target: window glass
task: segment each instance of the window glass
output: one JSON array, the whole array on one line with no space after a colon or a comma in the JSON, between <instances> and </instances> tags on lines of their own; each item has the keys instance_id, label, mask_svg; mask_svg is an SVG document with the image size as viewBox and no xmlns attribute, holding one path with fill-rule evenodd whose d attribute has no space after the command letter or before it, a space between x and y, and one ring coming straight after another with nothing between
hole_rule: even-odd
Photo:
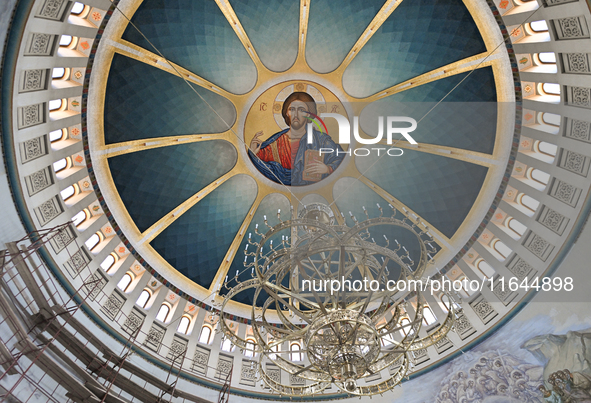
<instances>
[{"instance_id":1,"label":"window glass","mask_svg":"<svg viewBox=\"0 0 591 403\"><path fill-rule=\"evenodd\" d=\"M498 240L494 242L493 247L502 257L506 258L512 253L512 249L511 249L501 241Z\"/></svg>"},{"instance_id":2,"label":"window glass","mask_svg":"<svg viewBox=\"0 0 591 403\"><path fill-rule=\"evenodd\" d=\"M60 38L59 45L62 46L68 46L71 44L73 39L71 35L62 35Z\"/></svg>"},{"instance_id":3,"label":"window glass","mask_svg":"<svg viewBox=\"0 0 591 403\"><path fill-rule=\"evenodd\" d=\"M508 227L513 231L519 235L520 237L524 234L527 229L527 227L523 224L515 219L511 218L508 222Z\"/></svg>"},{"instance_id":4,"label":"window glass","mask_svg":"<svg viewBox=\"0 0 591 403\"><path fill-rule=\"evenodd\" d=\"M542 86L543 91L547 94L554 95L560 95L560 85L555 83L543 83Z\"/></svg>"},{"instance_id":5,"label":"window glass","mask_svg":"<svg viewBox=\"0 0 591 403\"><path fill-rule=\"evenodd\" d=\"M537 147L540 152L547 155L554 157L556 156L557 150L557 146L547 142L541 141L537 143Z\"/></svg>"},{"instance_id":6,"label":"window glass","mask_svg":"<svg viewBox=\"0 0 591 403\"><path fill-rule=\"evenodd\" d=\"M550 178L549 174L538 169L533 169L531 172L531 178L536 181L545 185L547 185Z\"/></svg>"},{"instance_id":7,"label":"window glass","mask_svg":"<svg viewBox=\"0 0 591 403\"><path fill-rule=\"evenodd\" d=\"M75 194L75 189L73 185L69 186L60 192L60 194L62 198L64 201L71 197Z\"/></svg>"},{"instance_id":8,"label":"window glass","mask_svg":"<svg viewBox=\"0 0 591 403\"><path fill-rule=\"evenodd\" d=\"M556 56L554 52L541 52L537 54L539 59L542 63L555 64L556 62Z\"/></svg>"},{"instance_id":9,"label":"window glass","mask_svg":"<svg viewBox=\"0 0 591 403\"><path fill-rule=\"evenodd\" d=\"M404 338L408 333L411 327L411 323L409 319L405 317L403 317L400 321L400 327L401 327L400 331L400 335Z\"/></svg>"},{"instance_id":10,"label":"window glass","mask_svg":"<svg viewBox=\"0 0 591 403\"><path fill-rule=\"evenodd\" d=\"M494 275L495 271L486 261L482 260L480 260L477 265L477 267L486 278L490 278Z\"/></svg>"},{"instance_id":11,"label":"window glass","mask_svg":"<svg viewBox=\"0 0 591 403\"><path fill-rule=\"evenodd\" d=\"M110 253L100 265L103 270L107 271L114 265L116 261L115 257L111 254Z\"/></svg>"},{"instance_id":12,"label":"window glass","mask_svg":"<svg viewBox=\"0 0 591 403\"><path fill-rule=\"evenodd\" d=\"M255 346L254 341L250 340L247 340L246 344L246 348L244 352L245 356L250 358L254 357L255 353L254 355Z\"/></svg>"},{"instance_id":13,"label":"window glass","mask_svg":"<svg viewBox=\"0 0 591 403\"><path fill-rule=\"evenodd\" d=\"M87 216L84 210L76 214L72 219L73 222L76 227L78 226L85 221Z\"/></svg>"},{"instance_id":14,"label":"window glass","mask_svg":"<svg viewBox=\"0 0 591 403\"><path fill-rule=\"evenodd\" d=\"M147 290L143 290L138 298L136 302L137 305L143 308L145 308L151 296L150 292Z\"/></svg>"},{"instance_id":15,"label":"window glass","mask_svg":"<svg viewBox=\"0 0 591 403\"><path fill-rule=\"evenodd\" d=\"M224 351L228 352L232 352L233 348L233 345L230 339L224 339L222 342L221 349Z\"/></svg>"},{"instance_id":16,"label":"window glass","mask_svg":"<svg viewBox=\"0 0 591 403\"><path fill-rule=\"evenodd\" d=\"M100 240L100 239L99 235L95 233L96 234L91 235L85 243L85 244L89 250L91 250L99 244Z\"/></svg>"},{"instance_id":17,"label":"window glass","mask_svg":"<svg viewBox=\"0 0 591 403\"><path fill-rule=\"evenodd\" d=\"M547 124L552 126L559 127L561 122L561 116L559 115L545 112L541 114L541 119L543 123Z\"/></svg>"},{"instance_id":18,"label":"window glass","mask_svg":"<svg viewBox=\"0 0 591 403\"><path fill-rule=\"evenodd\" d=\"M55 67L57 68L53 68L52 73L52 78L56 79L60 79L64 77L65 72L65 68L59 67Z\"/></svg>"},{"instance_id":19,"label":"window glass","mask_svg":"<svg viewBox=\"0 0 591 403\"><path fill-rule=\"evenodd\" d=\"M433 312L429 306L425 306L423 309L423 320L426 325L431 325L437 321L437 319Z\"/></svg>"},{"instance_id":20,"label":"window glass","mask_svg":"<svg viewBox=\"0 0 591 403\"><path fill-rule=\"evenodd\" d=\"M383 334L381 338L382 343L384 347L394 344L395 341L392 333L386 334L384 333L388 333L388 330L386 328L382 328L379 332Z\"/></svg>"},{"instance_id":21,"label":"window glass","mask_svg":"<svg viewBox=\"0 0 591 403\"><path fill-rule=\"evenodd\" d=\"M546 21L544 20L538 20L540 21L535 21L530 23L530 28L535 32L544 32L548 31L548 27Z\"/></svg>"},{"instance_id":22,"label":"window glass","mask_svg":"<svg viewBox=\"0 0 591 403\"><path fill-rule=\"evenodd\" d=\"M278 353L282 350L281 349L279 344L273 346L269 349L272 351ZM277 358L277 354L269 354L270 359L274 360Z\"/></svg>"},{"instance_id":23,"label":"window glass","mask_svg":"<svg viewBox=\"0 0 591 403\"><path fill-rule=\"evenodd\" d=\"M211 332L211 328L208 326L203 326L199 337L199 342L206 344L209 344L210 340Z\"/></svg>"},{"instance_id":24,"label":"window glass","mask_svg":"<svg viewBox=\"0 0 591 403\"><path fill-rule=\"evenodd\" d=\"M54 100L50 100L48 104L49 106L49 111L54 111L58 110L62 107L63 101L62 99L58 99Z\"/></svg>"},{"instance_id":25,"label":"window glass","mask_svg":"<svg viewBox=\"0 0 591 403\"><path fill-rule=\"evenodd\" d=\"M302 356L300 344L294 343L290 345L290 353L291 361L302 361Z\"/></svg>"},{"instance_id":26,"label":"window glass","mask_svg":"<svg viewBox=\"0 0 591 403\"><path fill-rule=\"evenodd\" d=\"M131 283L132 282L132 278L130 274L126 273L121 279L116 286L120 289L125 292Z\"/></svg>"},{"instance_id":27,"label":"window glass","mask_svg":"<svg viewBox=\"0 0 591 403\"><path fill-rule=\"evenodd\" d=\"M524 194L519 199L521 204L525 207L534 212L536 211L540 203L535 199L529 196Z\"/></svg>"},{"instance_id":28,"label":"window glass","mask_svg":"<svg viewBox=\"0 0 591 403\"><path fill-rule=\"evenodd\" d=\"M62 139L64 134L62 130L54 130L49 133L49 138L52 143L56 141L58 141Z\"/></svg>"},{"instance_id":29,"label":"window glass","mask_svg":"<svg viewBox=\"0 0 591 403\"><path fill-rule=\"evenodd\" d=\"M185 316L183 316L180 321L179 324L177 331L180 333L185 334L187 334L190 323L190 321L189 317Z\"/></svg>"},{"instance_id":30,"label":"window glass","mask_svg":"<svg viewBox=\"0 0 591 403\"><path fill-rule=\"evenodd\" d=\"M66 168L67 166L67 160L64 158L53 163L53 166L54 170L56 173Z\"/></svg>"},{"instance_id":31,"label":"window glass","mask_svg":"<svg viewBox=\"0 0 591 403\"><path fill-rule=\"evenodd\" d=\"M76 15L80 14L84 10L85 6L84 4L79 2L75 2L70 13Z\"/></svg>"},{"instance_id":32,"label":"window glass","mask_svg":"<svg viewBox=\"0 0 591 403\"><path fill-rule=\"evenodd\" d=\"M162 322L165 322L170 311L170 307L166 304L162 304L156 316L156 319Z\"/></svg>"}]
</instances>

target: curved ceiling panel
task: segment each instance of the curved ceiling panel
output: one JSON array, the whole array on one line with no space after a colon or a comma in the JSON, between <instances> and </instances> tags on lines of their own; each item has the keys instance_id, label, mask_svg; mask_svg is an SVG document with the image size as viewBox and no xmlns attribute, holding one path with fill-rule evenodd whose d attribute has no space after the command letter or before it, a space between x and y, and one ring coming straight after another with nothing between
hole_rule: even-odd
<instances>
[{"instance_id":1,"label":"curved ceiling panel","mask_svg":"<svg viewBox=\"0 0 591 403\"><path fill-rule=\"evenodd\" d=\"M296 60L298 48L299 2L291 0L272 0L261 2L254 2L246 0L232 0L231 3L234 10L245 31L264 65L271 70L279 72L287 70Z\"/></svg>"},{"instance_id":2,"label":"curved ceiling panel","mask_svg":"<svg viewBox=\"0 0 591 403\"><path fill-rule=\"evenodd\" d=\"M256 197L257 193L257 186L255 180L248 176L242 174L233 177L222 184L175 221L152 241L151 245L161 256L177 270L191 280L208 289L223 259Z\"/></svg>"},{"instance_id":3,"label":"curved ceiling panel","mask_svg":"<svg viewBox=\"0 0 591 403\"><path fill-rule=\"evenodd\" d=\"M369 179L385 190L426 220L447 237L451 238L466 218L476 199L484 182L488 168L463 161L437 155L411 150L404 150L404 155L400 157L382 157L379 165L371 166L373 162L371 158L363 157L356 157L356 164L359 170Z\"/></svg>"},{"instance_id":4,"label":"curved ceiling panel","mask_svg":"<svg viewBox=\"0 0 591 403\"><path fill-rule=\"evenodd\" d=\"M306 60L311 68L320 73L328 73L338 67L380 9L384 5L384 0L348 0L344 1L324 0L316 0L310 3L310 13L308 23L308 30L306 46Z\"/></svg>"},{"instance_id":5,"label":"curved ceiling panel","mask_svg":"<svg viewBox=\"0 0 591 403\"><path fill-rule=\"evenodd\" d=\"M335 185L333 192L337 207L344 215L347 226L351 227L355 224L350 215L353 214L359 221L367 219L362 207L365 207L370 218L378 217L380 213L377 204L384 210L384 216L391 216L392 211L389 207L389 202L384 199L363 183L353 178L347 177L339 180ZM395 240L408 249L410 256L417 262L420 255L420 248L417 237L411 232L403 228L385 225L368 228L373 240L380 246L386 246L387 242L384 238L385 235L389 241L388 247L392 249L396 248ZM389 272L389 279L397 279L400 272L395 263L388 264ZM438 251L440 247L436 242L432 242L432 246ZM398 219L403 219L402 213L397 213Z\"/></svg>"},{"instance_id":6,"label":"curved ceiling panel","mask_svg":"<svg viewBox=\"0 0 591 403\"><path fill-rule=\"evenodd\" d=\"M283 195L277 193L273 193L264 198L258 208L249 226L245 232L244 240L235 254L234 259L228 271L229 280L228 284L231 288L236 285L236 281L230 280L238 273L238 279L243 282L252 279L252 269L245 269L245 252L252 253L256 250L254 245L248 245L249 236L253 242L259 241L260 237L256 235L255 228L258 226L260 233L265 233L268 229L264 223L266 215L268 224L272 226L280 224L276 214L280 208L284 218L289 215L290 209L290 201ZM235 300L252 306L254 289L250 289L237 295L234 299ZM289 229L277 233L270 238L276 247L281 243L282 236L291 236ZM268 296L263 291L256 302L260 306ZM229 289L223 287L220 294L225 295ZM253 261L253 257L249 256L247 262L249 263ZM270 250L268 245L263 247L266 252ZM247 244L249 249L244 249Z\"/></svg>"},{"instance_id":7,"label":"curved ceiling panel","mask_svg":"<svg viewBox=\"0 0 591 403\"><path fill-rule=\"evenodd\" d=\"M448 77L387 97L369 104L361 113L360 124L365 133L375 136L378 131L378 116L409 116L420 122L412 135L417 142L452 147L490 154L493 152L497 125L497 100L494 76L491 66L473 71L471 74L466 73ZM455 86L463 80L462 85ZM445 97L442 103L436 104ZM422 118L428 114L427 120Z\"/></svg>"},{"instance_id":8,"label":"curved ceiling panel","mask_svg":"<svg viewBox=\"0 0 591 403\"><path fill-rule=\"evenodd\" d=\"M232 93L241 94L248 92L255 85L257 78L256 67L224 15L213 0L152 0L142 2L131 20L147 38L146 40L130 23L121 38L147 49L151 52L157 53L148 40L169 60L208 80Z\"/></svg>"},{"instance_id":9,"label":"curved ceiling panel","mask_svg":"<svg viewBox=\"0 0 591 403\"><path fill-rule=\"evenodd\" d=\"M229 171L237 162L237 151L229 142L221 140L213 140L204 142L179 145L153 149L113 157L108 160L115 185L127 210L141 232L143 232L160 219L203 188Z\"/></svg>"},{"instance_id":10,"label":"curved ceiling panel","mask_svg":"<svg viewBox=\"0 0 591 403\"><path fill-rule=\"evenodd\" d=\"M203 113L211 108L196 95L182 79L159 69L115 53L107 84L104 110L105 122L105 143L109 144L127 141L177 135L219 133L228 130L228 126L214 113ZM232 103L219 95L200 87L194 87L205 100L228 124L232 125L236 118L236 111Z\"/></svg>"},{"instance_id":11,"label":"curved ceiling panel","mask_svg":"<svg viewBox=\"0 0 591 403\"><path fill-rule=\"evenodd\" d=\"M398 7L362 49L345 71L343 78L344 89L351 95L357 97L366 97L409 79L428 72L434 69L486 51L485 46L477 27L466 7L461 0L403 0Z\"/></svg>"}]
</instances>

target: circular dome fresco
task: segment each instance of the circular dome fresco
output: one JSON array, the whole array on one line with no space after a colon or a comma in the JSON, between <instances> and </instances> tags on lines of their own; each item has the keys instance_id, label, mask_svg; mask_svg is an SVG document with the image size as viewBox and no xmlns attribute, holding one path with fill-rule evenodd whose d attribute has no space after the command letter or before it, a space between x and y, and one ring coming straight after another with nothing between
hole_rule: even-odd
<instances>
[{"instance_id":1,"label":"circular dome fresco","mask_svg":"<svg viewBox=\"0 0 591 403\"><path fill-rule=\"evenodd\" d=\"M503 35L487 3L479 0L362 1L292 0L251 1L122 0L102 33L92 67L87 107L86 138L96 188L105 200L104 207L116 232L153 275L188 298L209 302L225 294L234 281L249 279L252 273L244 270L248 240L267 219L271 226L277 223L277 213L294 216L308 203L328 204L340 224L353 224L353 218L379 214L377 206L390 204L402 214L425 222L435 240L437 253L432 271L443 269L474 240L482 222L492 214L491 204L503 193L503 177L509 169L515 133L515 83ZM336 115L347 118L356 134L349 143L341 141ZM409 233L374 233L402 242L412 254L419 252ZM237 314L249 313L244 304L253 304L252 295L239 295L231 309ZM405 124L388 117L414 118L417 128L409 133L417 145L401 134Z\"/></svg>"}]
</instances>

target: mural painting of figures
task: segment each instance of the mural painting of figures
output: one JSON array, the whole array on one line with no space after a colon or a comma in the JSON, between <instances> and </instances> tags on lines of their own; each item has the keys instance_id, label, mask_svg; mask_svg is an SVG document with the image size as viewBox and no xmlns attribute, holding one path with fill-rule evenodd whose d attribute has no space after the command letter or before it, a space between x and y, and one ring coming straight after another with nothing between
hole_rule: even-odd
<instances>
[{"instance_id":1,"label":"mural painting of figures","mask_svg":"<svg viewBox=\"0 0 591 403\"><path fill-rule=\"evenodd\" d=\"M326 134L314 127L312 141L310 145L307 140L307 124L314 120L317 114L317 107L313 97L305 92L294 92L284 100L282 108L282 115L285 122L289 127L274 134L264 142L261 138L265 135L264 131L257 132L251 141L248 153L253 164L264 176L273 181L291 186L302 186L312 184L325 178L335 171L344 158L344 153L341 147L337 144ZM320 148L335 150L334 152L320 154Z\"/></svg>"}]
</instances>

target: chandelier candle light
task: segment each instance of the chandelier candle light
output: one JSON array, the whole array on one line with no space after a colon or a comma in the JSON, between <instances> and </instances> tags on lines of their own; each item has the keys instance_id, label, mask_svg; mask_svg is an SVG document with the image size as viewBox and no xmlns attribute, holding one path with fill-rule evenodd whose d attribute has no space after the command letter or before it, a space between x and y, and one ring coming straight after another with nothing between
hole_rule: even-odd
<instances>
[{"instance_id":1,"label":"chandelier candle light","mask_svg":"<svg viewBox=\"0 0 591 403\"><path fill-rule=\"evenodd\" d=\"M431 243L433 239L420 219L396 218L396 209L391 206L392 216L384 216L383 210L378 204L379 216L371 219L364 206L365 220L359 221L350 213L352 226L337 224L332 210L324 204L311 204L302 209L296 218L283 221L278 211L279 224L270 227L265 216L266 233L255 232L261 239L257 242L249 235L244 264L254 277L232 287L226 295L221 307L220 329L224 337L243 350L254 350L259 356L257 373L262 383L284 396L307 396L319 393L332 384L350 395L375 395L388 391L401 382L413 365L412 352L424 349L442 340L453 326L456 313L452 296L445 292L442 301L448 313L437 329L431 329L428 335L420 336L425 301L420 291L356 288L346 285L368 279L384 284L390 281L408 281L420 279L436 252ZM237 326L230 327L225 319L226 304L241 292L253 289L254 293L251 322L256 345L236 335ZM381 245L374 241L370 231L381 232L384 228L396 231L410 231L418 241L421 256L416 260L412 259L408 250L396 240L392 246L386 234ZM273 365L303 381L295 385L286 384L268 374L267 365ZM303 346L296 352L281 350L282 345L294 345ZM340 281L338 291L326 286ZM377 375L384 370L389 371L386 380ZM256 251L248 253L248 245Z\"/></svg>"}]
</instances>

